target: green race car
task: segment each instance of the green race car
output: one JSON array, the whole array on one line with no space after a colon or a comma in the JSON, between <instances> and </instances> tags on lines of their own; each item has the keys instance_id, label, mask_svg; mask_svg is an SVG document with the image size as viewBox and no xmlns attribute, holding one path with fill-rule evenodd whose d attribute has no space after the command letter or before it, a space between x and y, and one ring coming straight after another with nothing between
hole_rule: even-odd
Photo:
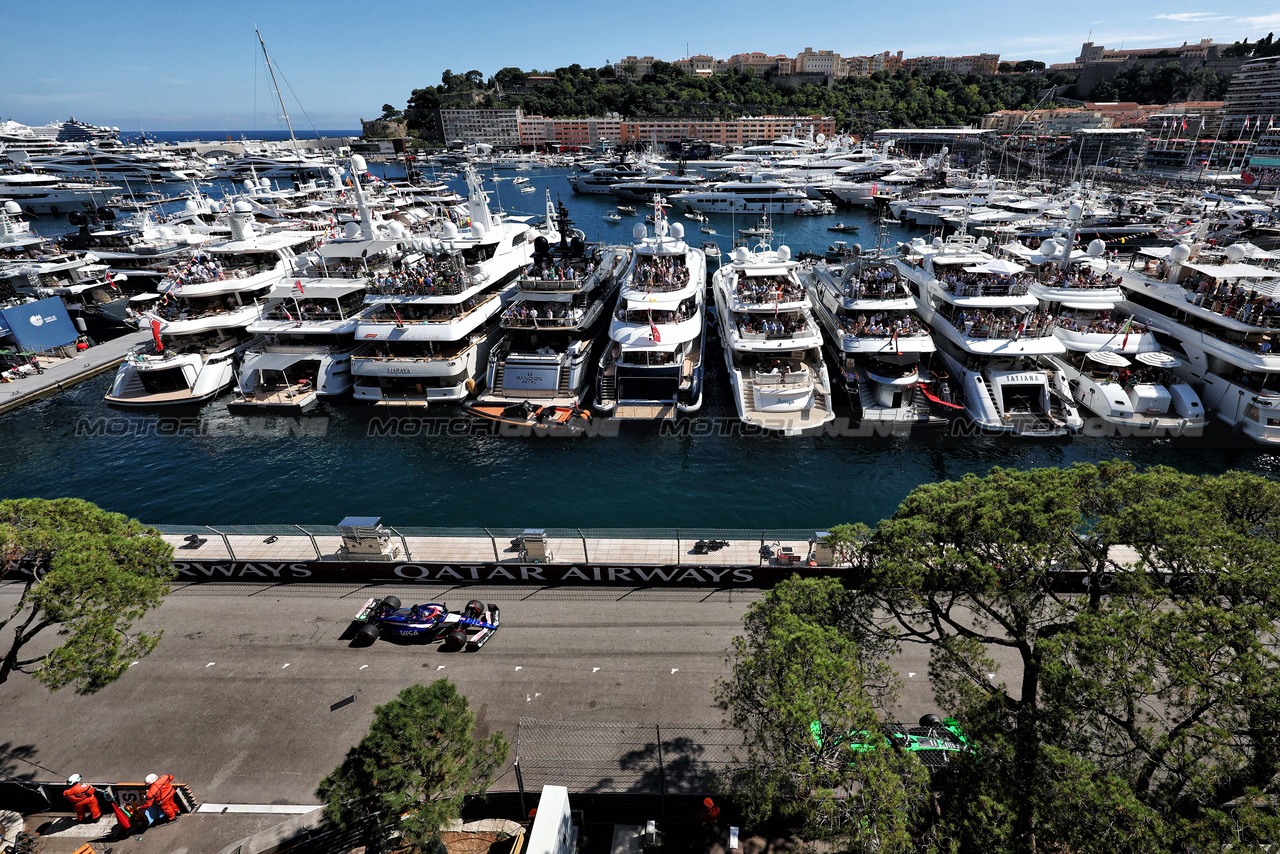
<instances>
[{"instance_id":1,"label":"green race car","mask_svg":"<svg viewBox=\"0 0 1280 854\"><path fill-rule=\"evenodd\" d=\"M824 747L824 741L834 744L845 743L850 751L855 754L871 752L886 747L890 747L917 755L925 766L931 769L945 767L956 753L977 753L959 723L953 719L943 719L931 714L921 718L918 725L902 723L886 724L881 732L855 731L843 736L832 733L819 721L812 722L810 728L813 739L819 748Z\"/></svg>"}]
</instances>

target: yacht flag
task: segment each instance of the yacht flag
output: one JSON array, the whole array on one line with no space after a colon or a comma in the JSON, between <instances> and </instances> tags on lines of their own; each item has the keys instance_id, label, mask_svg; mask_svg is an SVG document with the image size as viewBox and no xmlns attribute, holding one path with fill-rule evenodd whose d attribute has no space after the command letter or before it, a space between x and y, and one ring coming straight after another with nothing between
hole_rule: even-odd
<instances>
[{"instance_id":1,"label":"yacht flag","mask_svg":"<svg viewBox=\"0 0 1280 854\"><path fill-rule=\"evenodd\" d=\"M1133 320L1132 316L1130 316L1122 327L1122 331L1124 335L1121 348L1122 350L1126 347Z\"/></svg>"},{"instance_id":2,"label":"yacht flag","mask_svg":"<svg viewBox=\"0 0 1280 854\"><path fill-rule=\"evenodd\" d=\"M305 290L299 278L296 282L294 287L297 289L300 294L305 294Z\"/></svg>"},{"instance_id":3,"label":"yacht flag","mask_svg":"<svg viewBox=\"0 0 1280 854\"><path fill-rule=\"evenodd\" d=\"M112 276L109 270L105 274L107 282L113 290L118 290L118 287L114 281Z\"/></svg>"},{"instance_id":4,"label":"yacht flag","mask_svg":"<svg viewBox=\"0 0 1280 854\"><path fill-rule=\"evenodd\" d=\"M161 339L160 332L161 323L158 319L152 318L151 321L151 327L157 351L161 352L165 349Z\"/></svg>"},{"instance_id":5,"label":"yacht flag","mask_svg":"<svg viewBox=\"0 0 1280 854\"><path fill-rule=\"evenodd\" d=\"M650 336L654 343L661 343L659 331L653 320L652 313L652 309L649 312L649 318Z\"/></svg>"}]
</instances>

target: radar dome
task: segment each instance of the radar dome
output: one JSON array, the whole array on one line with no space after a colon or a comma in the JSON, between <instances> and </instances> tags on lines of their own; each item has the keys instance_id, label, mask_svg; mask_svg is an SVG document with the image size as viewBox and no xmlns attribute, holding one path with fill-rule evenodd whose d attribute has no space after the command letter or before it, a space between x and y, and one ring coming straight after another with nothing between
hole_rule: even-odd
<instances>
[{"instance_id":1,"label":"radar dome","mask_svg":"<svg viewBox=\"0 0 1280 854\"><path fill-rule=\"evenodd\" d=\"M232 210L235 213L251 213L253 209L251 205L246 200L241 200L234 203Z\"/></svg>"},{"instance_id":2,"label":"radar dome","mask_svg":"<svg viewBox=\"0 0 1280 854\"><path fill-rule=\"evenodd\" d=\"M740 246L733 251L733 261L740 263L745 263L749 258L750 254L749 250L745 247Z\"/></svg>"},{"instance_id":3,"label":"radar dome","mask_svg":"<svg viewBox=\"0 0 1280 854\"><path fill-rule=\"evenodd\" d=\"M777 256L780 261L788 261L791 257L791 251L788 245L781 245L777 251Z\"/></svg>"},{"instance_id":4,"label":"radar dome","mask_svg":"<svg viewBox=\"0 0 1280 854\"><path fill-rule=\"evenodd\" d=\"M198 210L198 206L194 199L188 199L184 205L184 210L188 212L193 212Z\"/></svg>"},{"instance_id":5,"label":"radar dome","mask_svg":"<svg viewBox=\"0 0 1280 854\"><path fill-rule=\"evenodd\" d=\"M347 222L344 227L344 233L346 238L351 239L355 239L359 236L360 230L359 226L354 222Z\"/></svg>"},{"instance_id":6,"label":"radar dome","mask_svg":"<svg viewBox=\"0 0 1280 854\"><path fill-rule=\"evenodd\" d=\"M450 240L456 239L459 233L456 225L452 222L445 222L442 227L442 234L445 239Z\"/></svg>"},{"instance_id":7,"label":"radar dome","mask_svg":"<svg viewBox=\"0 0 1280 854\"><path fill-rule=\"evenodd\" d=\"M21 214L21 209L17 202L11 201L7 201L4 205L5 212L15 216Z\"/></svg>"},{"instance_id":8,"label":"radar dome","mask_svg":"<svg viewBox=\"0 0 1280 854\"><path fill-rule=\"evenodd\" d=\"M1100 239L1094 239L1088 244L1086 252L1093 257L1100 257L1105 253L1106 249L1105 242Z\"/></svg>"},{"instance_id":9,"label":"radar dome","mask_svg":"<svg viewBox=\"0 0 1280 854\"><path fill-rule=\"evenodd\" d=\"M1072 203L1067 210L1067 215L1069 219L1080 219L1083 213L1083 207L1078 203Z\"/></svg>"},{"instance_id":10,"label":"radar dome","mask_svg":"<svg viewBox=\"0 0 1280 854\"><path fill-rule=\"evenodd\" d=\"M217 214L222 212L223 208L221 201L214 200L209 203L210 212Z\"/></svg>"},{"instance_id":11,"label":"radar dome","mask_svg":"<svg viewBox=\"0 0 1280 854\"><path fill-rule=\"evenodd\" d=\"M397 221L391 221L388 225L388 231L393 238L398 239L406 239L409 235L409 231L403 224Z\"/></svg>"},{"instance_id":12,"label":"radar dome","mask_svg":"<svg viewBox=\"0 0 1280 854\"><path fill-rule=\"evenodd\" d=\"M1245 256L1245 249L1238 244L1232 244L1226 248L1225 253L1227 260L1236 263L1242 261Z\"/></svg>"},{"instance_id":13,"label":"radar dome","mask_svg":"<svg viewBox=\"0 0 1280 854\"><path fill-rule=\"evenodd\" d=\"M1170 249L1168 256L1169 262L1180 264L1188 260L1191 254L1191 248L1185 244L1178 244Z\"/></svg>"},{"instance_id":14,"label":"radar dome","mask_svg":"<svg viewBox=\"0 0 1280 854\"><path fill-rule=\"evenodd\" d=\"M934 237L932 241L932 246L936 249L940 249L943 247L944 243L943 239L940 237Z\"/></svg>"},{"instance_id":15,"label":"radar dome","mask_svg":"<svg viewBox=\"0 0 1280 854\"><path fill-rule=\"evenodd\" d=\"M354 154L351 159L351 165L354 171L358 173L366 172L367 168L366 162L362 155Z\"/></svg>"},{"instance_id":16,"label":"radar dome","mask_svg":"<svg viewBox=\"0 0 1280 854\"><path fill-rule=\"evenodd\" d=\"M1040 254L1047 256L1055 254L1058 248L1056 240L1052 238L1049 238L1042 241L1038 247Z\"/></svg>"},{"instance_id":17,"label":"radar dome","mask_svg":"<svg viewBox=\"0 0 1280 854\"><path fill-rule=\"evenodd\" d=\"M339 170L334 166L330 166L327 170L327 174L331 177L337 178L339 174Z\"/></svg>"},{"instance_id":18,"label":"radar dome","mask_svg":"<svg viewBox=\"0 0 1280 854\"><path fill-rule=\"evenodd\" d=\"M826 142L826 136L824 132L820 132L816 134L815 139L816 143L820 145Z\"/></svg>"},{"instance_id":19,"label":"radar dome","mask_svg":"<svg viewBox=\"0 0 1280 854\"><path fill-rule=\"evenodd\" d=\"M990 239L984 236L978 239L976 244L979 249L985 250L990 243Z\"/></svg>"},{"instance_id":20,"label":"radar dome","mask_svg":"<svg viewBox=\"0 0 1280 854\"><path fill-rule=\"evenodd\" d=\"M911 246L918 249L925 247L925 240L920 237L916 237L911 240L910 243Z\"/></svg>"},{"instance_id":21,"label":"radar dome","mask_svg":"<svg viewBox=\"0 0 1280 854\"><path fill-rule=\"evenodd\" d=\"M1069 187L1074 191L1078 191L1081 187L1080 181L1074 181Z\"/></svg>"},{"instance_id":22,"label":"radar dome","mask_svg":"<svg viewBox=\"0 0 1280 854\"><path fill-rule=\"evenodd\" d=\"M487 232L483 224L477 221L473 221L471 228L471 234L474 239L479 240L483 240L486 236Z\"/></svg>"},{"instance_id":23,"label":"radar dome","mask_svg":"<svg viewBox=\"0 0 1280 854\"><path fill-rule=\"evenodd\" d=\"M644 223L636 223L633 227L632 231L633 239L638 240L644 239L646 235L646 229Z\"/></svg>"},{"instance_id":24,"label":"radar dome","mask_svg":"<svg viewBox=\"0 0 1280 854\"><path fill-rule=\"evenodd\" d=\"M670 225L670 233L671 237L677 240L683 239L684 235L684 227L682 223L678 222L675 222Z\"/></svg>"}]
</instances>

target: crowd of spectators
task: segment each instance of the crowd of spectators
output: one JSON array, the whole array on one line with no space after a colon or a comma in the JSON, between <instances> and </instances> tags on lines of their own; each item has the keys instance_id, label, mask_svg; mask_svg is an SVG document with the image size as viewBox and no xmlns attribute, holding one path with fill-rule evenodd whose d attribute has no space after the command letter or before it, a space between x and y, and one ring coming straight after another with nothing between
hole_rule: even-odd
<instances>
[{"instance_id":1,"label":"crowd of spectators","mask_svg":"<svg viewBox=\"0 0 1280 854\"><path fill-rule=\"evenodd\" d=\"M886 312L878 312L871 315L859 314L855 317L848 315L841 315L839 319L844 331L859 337L888 337L896 335L909 335L920 334L926 331L918 319L909 313L894 314Z\"/></svg>"},{"instance_id":2,"label":"crowd of spectators","mask_svg":"<svg viewBox=\"0 0 1280 854\"><path fill-rule=\"evenodd\" d=\"M1025 274L1002 275L983 273L948 273L940 277L945 289L957 297L1023 295L1028 293L1030 284L1035 279Z\"/></svg>"},{"instance_id":3,"label":"crowd of spectators","mask_svg":"<svg viewBox=\"0 0 1280 854\"><path fill-rule=\"evenodd\" d=\"M580 323L584 315L583 308L560 303L544 302L533 303L521 301L510 306L503 314L503 325L508 327L531 328L564 327L573 327Z\"/></svg>"},{"instance_id":4,"label":"crowd of spectators","mask_svg":"<svg viewBox=\"0 0 1280 854\"><path fill-rule=\"evenodd\" d=\"M768 276L752 277L738 276L736 294L740 301L757 304L802 301L805 297L805 290L798 280L788 276Z\"/></svg>"},{"instance_id":5,"label":"crowd of spectators","mask_svg":"<svg viewBox=\"0 0 1280 854\"><path fill-rule=\"evenodd\" d=\"M906 293L899 286L900 280L894 270L881 265L870 266L856 265L849 265L843 279L844 295L849 298L858 299L865 298L880 299L902 296Z\"/></svg>"},{"instance_id":6,"label":"crowd of spectators","mask_svg":"<svg viewBox=\"0 0 1280 854\"><path fill-rule=\"evenodd\" d=\"M688 319L694 315L697 309L697 304L695 298L691 297L682 301L675 310L667 309L633 309L629 311L624 308L618 308L615 313L616 318L624 323L639 324L645 324L652 323L656 324L677 323Z\"/></svg>"},{"instance_id":7,"label":"crowd of spectators","mask_svg":"<svg viewBox=\"0 0 1280 854\"><path fill-rule=\"evenodd\" d=\"M1280 302L1275 298L1260 294L1239 283L1233 285L1228 281L1211 282L1205 277L1194 283L1194 291L1187 295L1188 300L1221 315L1261 328L1280 328Z\"/></svg>"},{"instance_id":8,"label":"crowd of spectators","mask_svg":"<svg viewBox=\"0 0 1280 854\"><path fill-rule=\"evenodd\" d=\"M778 338L791 337L809 330L804 313L788 312L777 316L759 315L735 314L733 319L740 337L755 337Z\"/></svg>"},{"instance_id":9,"label":"crowd of spectators","mask_svg":"<svg viewBox=\"0 0 1280 854\"><path fill-rule=\"evenodd\" d=\"M383 295L420 296L455 295L473 285L464 268L453 256L430 257L397 270L380 272L375 275L369 289L371 293Z\"/></svg>"},{"instance_id":10,"label":"crowd of spectators","mask_svg":"<svg viewBox=\"0 0 1280 854\"><path fill-rule=\"evenodd\" d=\"M595 264L593 260L589 260L575 262L562 260L545 259L535 261L528 269L527 273L529 278L542 281L575 281L581 278L588 278L595 269Z\"/></svg>"},{"instance_id":11,"label":"crowd of spectators","mask_svg":"<svg viewBox=\"0 0 1280 854\"><path fill-rule=\"evenodd\" d=\"M1123 331L1127 331L1135 335L1143 334L1148 330L1146 325L1135 321L1131 323L1129 316L1119 313L1114 313L1109 310L1093 312L1076 312L1064 311L1057 320L1057 327L1073 332L1114 334ZM1125 323L1129 323L1128 330L1125 330Z\"/></svg>"},{"instance_id":12,"label":"crowd of spectators","mask_svg":"<svg viewBox=\"0 0 1280 854\"><path fill-rule=\"evenodd\" d=\"M662 291L667 290L678 290L689 283L689 271L683 262L683 257L663 257L641 256L635 265L632 288Z\"/></svg>"},{"instance_id":13,"label":"crowd of spectators","mask_svg":"<svg viewBox=\"0 0 1280 854\"><path fill-rule=\"evenodd\" d=\"M1014 312L976 311L968 311L961 309L950 318L955 326L963 330L966 337L973 338L987 338L1010 339L1043 337L1051 334L1055 325L1054 318L1047 312L1038 310L1021 314Z\"/></svg>"},{"instance_id":14,"label":"crowd of spectators","mask_svg":"<svg viewBox=\"0 0 1280 854\"><path fill-rule=\"evenodd\" d=\"M426 305L413 303L393 304L382 304L370 315L370 319L377 322L413 323L428 322L447 322L459 319L479 305L497 296L491 294L482 298L470 297L460 303Z\"/></svg>"}]
</instances>

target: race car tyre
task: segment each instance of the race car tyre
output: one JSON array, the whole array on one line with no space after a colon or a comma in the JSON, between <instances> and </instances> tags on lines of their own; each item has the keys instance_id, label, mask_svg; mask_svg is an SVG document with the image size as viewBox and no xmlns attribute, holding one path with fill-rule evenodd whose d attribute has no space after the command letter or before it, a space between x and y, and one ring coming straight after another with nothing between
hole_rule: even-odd
<instances>
[{"instance_id":1,"label":"race car tyre","mask_svg":"<svg viewBox=\"0 0 1280 854\"><path fill-rule=\"evenodd\" d=\"M921 727L940 727L944 724L942 720L937 714L926 714L920 718L919 723Z\"/></svg>"},{"instance_id":2,"label":"race car tyre","mask_svg":"<svg viewBox=\"0 0 1280 854\"><path fill-rule=\"evenodd\" d=\"M358 645L365 646L372 645L379 637L379 627L375 624L370 623L363 626L356 634L355 639Z\"/></svg>"},{"instance_id":3,"label":"race car tyre","mask_svg":"<svg viewBox=\"0 0 1280 854\"><path fill-rule=\"evenodd\" d=\"M393 596L383 598L382 602L383 608L393 610L399 610L401 607L401 601L397 598Z\"/></svg>"},{"instance_id":4,"label":"race car tyre","mask_svg":"<svg viewBox=\"0 0 1280 854\"><path fill-rule=\"evenodd\" d=\"M485 610L484 604L478 600L471 600L464 610L464 614L479 619L483 617Z\"/></svg>"},{"instance_id":5,"label":"race car tyre","mask_svg":"<svg viewBox=\"0 0 1280 854\"><path fill-rule=\"evenodd\" d=\"M460 651L466 648L467 640L467 634L465 630L459 629L448 634L445 639L443 646L445 650L452 651Z\"/></svg>"}]
</instances>

